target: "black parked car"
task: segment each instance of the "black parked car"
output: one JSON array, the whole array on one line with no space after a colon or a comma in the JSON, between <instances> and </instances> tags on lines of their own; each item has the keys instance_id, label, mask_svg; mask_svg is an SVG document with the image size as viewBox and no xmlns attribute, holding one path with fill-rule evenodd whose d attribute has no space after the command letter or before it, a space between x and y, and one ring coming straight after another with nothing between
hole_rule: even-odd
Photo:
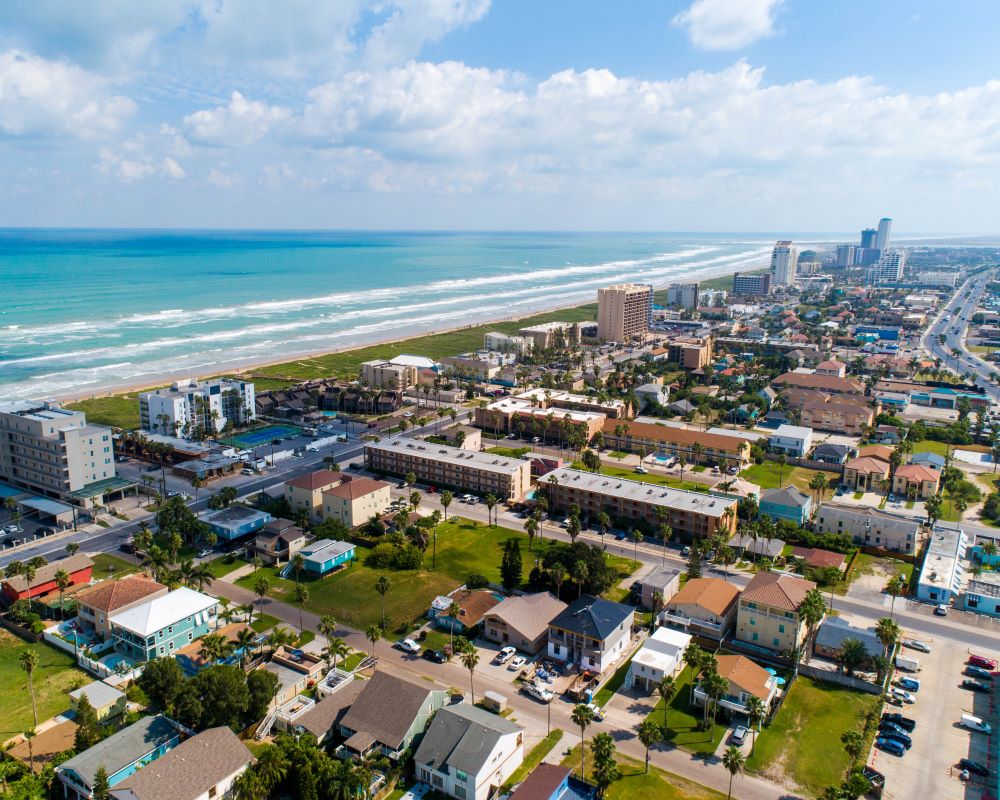
<instances>
[{"instance_id":1,"label":"black parked car","mask_svg":"<svg viewBox=\"0 0 1000 800\"><path fill-rule=\"evenodd\" d=\"M916 726L916 721L897 712L885 713L882 716L882 721L886 722L890 722L900 727L909 732L912 732Z\"/></svg>"},{"instance_id":2,"label":"black parked car","mask_svg":"<svg viewBox=\"0 0 1000 800\"><path fill-rule=\"evenodd\" d=\"M885 778L884 774L868 766L865 766L862 771L863 776L868 779L873 788L880 789L884 787L885 783Z\"/></svg>"},{"instance_id":3,"label":"black parked car","mask_svg":"<svg viewBox=\"0 0 1000 800\"><path fill-rule=\"evenodd\" d=\"M961 687L971 691L983 693L991 693L991 687L980 681L967 679L962 681Z\"/></svg>"},{"instance_id":4,"label":"black parked car","mask_svg":"<svg viewBox=\"0 0 1000 800\"><path fill-rule=\"evenodd\" d=\"M967 770L971 773L982 776L989 776L989 770L983 763L967 758L962 758L959 762L959 767L964 770Z\"/></svg>"},{"instance_id":5,"label":"black parked car","mask_svg":"<svg viewBox=\"0 0 1000 800\"><path fill-rule=\"evenodd\" d=\"M444 663L447 661L447 657L442 651L434 649L427 649L422 652L422 657L427 660L437 663Z\"/></svg>"}]
</instances>

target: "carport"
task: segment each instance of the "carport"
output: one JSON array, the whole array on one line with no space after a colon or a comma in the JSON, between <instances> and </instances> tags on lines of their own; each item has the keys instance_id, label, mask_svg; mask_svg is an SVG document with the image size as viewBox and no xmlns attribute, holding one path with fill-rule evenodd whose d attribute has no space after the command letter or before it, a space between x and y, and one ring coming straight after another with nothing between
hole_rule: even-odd
<instances>
[{"instance_id":1,"label":"carport","mask_svg":"<svg viewBox=\"0 0 1000 800\"><path fill-rule=\"evenodd\" d=\"M138 486L135 482L117 476L110 478L104 479L88 484L80 489L69 493L67 497L80 501L85 508L98 504L106 504L110 495L117 494L123 499L127 490L134 489L138 496Z\"/></svg>"},{"instance_id":2,"label":"carport","mask_svg":"<svg viewBox=\"0 0 1000 800\"><path fill-rule=\"evenodd\" d=\"M44 517L50 519L60 525L66 525L73 524L75 516L75 507L50 499L38 497L31 497L17 501L18 505L25 509L37 512L40 520Z\"/></svg>"}]
</instances>

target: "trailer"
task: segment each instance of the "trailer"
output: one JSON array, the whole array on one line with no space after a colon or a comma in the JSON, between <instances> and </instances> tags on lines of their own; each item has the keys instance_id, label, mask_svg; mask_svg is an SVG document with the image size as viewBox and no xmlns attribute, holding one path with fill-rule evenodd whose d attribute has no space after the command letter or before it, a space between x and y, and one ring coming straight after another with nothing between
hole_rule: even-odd
<instances>
[{"instance_id":1,"label":"trailer","mask_svg":"<svg viewBox=\"0 0 1000 800\"><path fill-rule=\"evenodd\" d=\"M567 688L565 692L568 697L576 702L589 702L592 694L599 682L599 674L589 670L585 670L576 676Z\"/></svg>"}]
</instances>

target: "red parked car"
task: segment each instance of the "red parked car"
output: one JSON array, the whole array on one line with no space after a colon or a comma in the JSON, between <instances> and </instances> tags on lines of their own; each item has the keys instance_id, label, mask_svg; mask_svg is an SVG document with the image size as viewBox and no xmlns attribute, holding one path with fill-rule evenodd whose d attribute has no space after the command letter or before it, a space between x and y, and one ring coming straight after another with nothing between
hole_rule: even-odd
<instances>
[{"instance_id":1,"label":"red parked car","mask_svg":"<svg viewBox=\"0 0 1000 800\"><path fill-rule=\"evenodd\" d=\"M968 662L969 664L993 671L997 669L997 661L978 655L970 655Z\"/></svg>"}]
</instances>

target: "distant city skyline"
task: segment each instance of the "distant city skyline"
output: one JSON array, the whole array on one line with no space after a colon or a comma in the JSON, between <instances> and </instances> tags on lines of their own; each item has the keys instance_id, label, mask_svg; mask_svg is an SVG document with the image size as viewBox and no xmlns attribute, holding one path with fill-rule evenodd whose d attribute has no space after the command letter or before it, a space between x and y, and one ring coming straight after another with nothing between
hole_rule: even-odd
<instances>
[{"instance_id":1,"label":"distant city skyline","mask_svg":"<svg viewBox=\"0 0 1000 800\"><path fill-rule=\"evenodd\" d=\"M124 0L38 1L0 6L0 171L6 187L0 209L6 226L433 230L776 231L796 239L801 231L847 232L891 216L896 238L924 234L995 235L994 192L1000 178L1000 76L992 52L1000 5L981 0L950 6L925 0L818 4L797 0L642 0L619 7L588 0L570 6L513 0L345 0L341 2L169 0L147 5Z\"/></svg>"}]
</instances>

